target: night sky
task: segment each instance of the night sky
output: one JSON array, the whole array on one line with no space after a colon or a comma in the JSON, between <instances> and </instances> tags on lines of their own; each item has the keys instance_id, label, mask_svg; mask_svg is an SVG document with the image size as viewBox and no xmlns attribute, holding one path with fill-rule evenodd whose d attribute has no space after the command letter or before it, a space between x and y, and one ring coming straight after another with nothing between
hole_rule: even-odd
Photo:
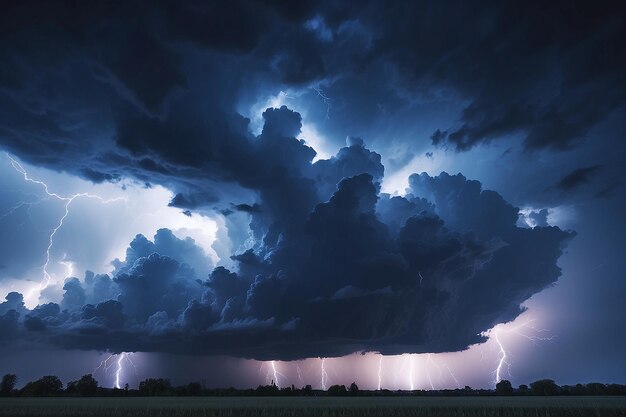
<instances>
[{"instance_id":1,"label":"night sky","mask_svg":"<svg viewBox=\"0 0 626 417\"><path fill-rule=\"evenodd\" d=\"M210 387L254 387L274 380L280 386L310 384L317 388L355 381L363 388L413 389L487 387L504 378L517 385L548 377L561 384L595 382L626 383L626 174L626 9L615 2L493 2L417 1L299 2L269 1L159 2L4 1L0 9L0 301L0 373L17 373L20 384L53 373L66 382L92 372L102 386L135 385L146 377L167 377L177 384L203 380Z\"/></svg>"}]
</instances>

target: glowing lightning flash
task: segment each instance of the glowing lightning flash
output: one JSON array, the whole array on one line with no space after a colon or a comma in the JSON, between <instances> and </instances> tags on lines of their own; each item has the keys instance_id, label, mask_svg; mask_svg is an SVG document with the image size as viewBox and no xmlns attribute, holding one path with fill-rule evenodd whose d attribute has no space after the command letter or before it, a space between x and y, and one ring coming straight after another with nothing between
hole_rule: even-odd
<instances>
[{"instance_id":1,"label":"glowing lightning flash","mask_svg":"<svg viewBox=\"0 0 626 417\"><path fill-rule=\"evenodd\" d=\"M102 370L106 373L104 374L108 373L108 369L109 369L111 365L108 364L109 360L110 360L115 356L113 355L109 355L107 358L100 362L100 363L92 372L92 374L96 374L98 370Z\"/></svg>"},{"instance_id":2,"label":"glowing lightning flash","mask_svg":"<svg viewBox=\"0 0 626 417\"><path fill-rule=\"evenodd\" d=\"M280 377L284 377L284 375L278 371L276 364L274 360L267 362L261 362L261 365L259 369L259 374L265 367L266 371L266 383L274 385L279 388L281 387L280 381Z\"/></svg>"},{"instance_id":3,"label":"glowing lightning flash","mask_svg":"<svg viewBox=\"0 0 626 417\"><path fill-rule=\"evenodd\" d=\"M414 356L410 354L409 355L409 382L410 390L413 391L414 391L413 372L414 374Z\"/></svg>"},{"instance_id":4,"label":"glowing lightning flash","mask_svg":"<svg viewBox=\"0 0 626 417\"><path fill-rule=\"evenodd\" d=\"M381 391L382 381L382 369L383 355L380 355L379 361L378 372L378 381L377 390Z\"/></svg>"},{"instance_id":5,"label":"glowing lightning flash","mask_svg":"<svg viewBox=\"0 0 626 417\"><path fill-rule=\"evenodd\" d=\"M119 389L121 388L122 383L122 379L125 375L124 368L125 364L129 364L133 367L135 375L137 375L137 369L134 363L131 358L132 353L123 352L117 355L110 354L107 358L100 362L100 363L92 372L94 375L100 370L104 371L105 375L108 375L108 371L114 366L116 366L115 370L113 387ZM116 358L118 360L113 360Z\"/></svg>"},{"instance_id":6,"label":"glowing lightning flash","mask_svg":"<svg viewBox=\"0 0 626 417\"><path fill-rule=\"evenodd\" d=\"M278 374L276 366L275 361L272 360L271 363L271 367L273 372L274 380L275 385L280 388L280 385L278 377L279 374Z\"/></svg>"},{"instance_id":7,"label":"glowing lightning flash","mask_svg":"<svg viewBox=\"0 0 626 417\"><path fill-rule=\"evenodd\" d=\"M88 193L79 193L66 197L50 191L47 184L42 181L30 178L28 174L21 164L7 154L13 168L19 173L23 175L24 181L42 186L43 190L49 197L54 198L64 203L64 211L56 226L52 229L48 239L48 244L46 250L46 258L45 262L42 266L44 277L39 287L40 292L49 286L53 278L48 270L51 258L51 252L54 241L54 237L61 228L69 214L70 206L73 201L79 197L94 198L105 204L117 201L121 201L126 199L120 197L112 199L103 199L102 197ZM71 273L71 266L67 261L65 265ZM33 289L27 294L32 296Z\"/></svg>"},{"instance_id":8,"label":"glowing lightning flash","mask_svg":"<svg viewBox=\"0 0 626 417\"><path fill-rule=\"evenodd\" d=\"M299 364L297 362L296 367L297 373L300 384L301 384L305 383L303 381L302 372Z\"/></svg>"},{"instance_id":9,"label":"glowing lightning flash","mask_svg":"<svg viewBox=\"0 0 626 417\"><path fill-rule=\"evenodd\" d=\"M546 337L535 335L529 335L520 331L523 329L532 330L538 334L548 332L548 329L537 329L532 323L536 321L536 319L530 319L507 329L497 329L493 328L488 331L483 333L483 335L491 337L492 335L499 349L499 357L497 365L493 373L495 377L494 385L502 380L502 376L505 368L508 375L511 375L510 371L511 365L509 361L509 356L501 337L501 333L512 333L525 338L535 343L542 341L549 341L554 340L555 336L550 336Z\"/></svg>"},{"instance_id":10,"label":"glowing lightning flash","mask_svg":"<svg viewBox=\"0 0 626 417\"><path fill-rule=\"evenodd\" d=\"M497 330L494 335L495 340L499 348L500 357L499 358L498 364L495 371L495 382L496 384L501 381L501 374L503 366L506 364L509 369L511 364L507 361L507 353L499 337L499 333Z\"/></svg>"},{"instance_id":11,"label":"glowing lightning flash","mask_svg":"<svg viewBox=\"0 0 626 417\"><path fill-rule=\"evenodd\" d=\"M326 386L328 375L325 368L325 358L321 358L321 387L323 391L327 390L327 386Z\"/></svg>"},{"instance_id":12,"label":"glowing lightning flash","mask_svg":"<svg viewBox=\"0 0 626 417\"><path fill-rule=\"evenodd\" d=\"M118 389L120 389L120 379L123 369L123 365L122 365L124 358L125 360L126 353L121 353L118 358L117 364L117 368L115 376L115 383L114 387Z\"/></svg>"}]
</instances>

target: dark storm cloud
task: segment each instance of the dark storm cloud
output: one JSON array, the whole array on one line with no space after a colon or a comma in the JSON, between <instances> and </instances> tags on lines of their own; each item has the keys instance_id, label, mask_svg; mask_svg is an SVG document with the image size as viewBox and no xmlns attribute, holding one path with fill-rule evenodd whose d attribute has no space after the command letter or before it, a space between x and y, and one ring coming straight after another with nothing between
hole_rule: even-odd
<instances>
[{"instance_id":1,"label":"dark storm cloud","mask_svg":"<svg viewBox=\"0 0 626 417\"><path fill-rule=\"evenodd\" d=\"M623 106L626 98L624 80L620 75L626 67L622 39L625 34L623 6L614 4L578 2L510 2L497 4L486 2L460 4L398 3L379 12L377 30L381 37L380 46L401 69L403 75L424 88L429 84L436 89L450 89L468 101L457 126L443 126L432 135L434 144L446 143L458 150L466 150L482 142L497 140L507 135L522 134L527 149L545 148L568 149L583 139L587 131L613 110Z\"/></svg>"},{"instance_id":2,"label":"dark storm cloud","mask_svg":"<svg viewBox=\"0 0 626 417\"><path fill-rule=\"evenodd\" d=\"M251 205L249 204L241 203L243 204L238 204L233 206L234 209L242 212L251 213L257 213L261 211L261 208L259 204L255 203Z\"/></svg>"},{"instance_id":3,"label":"dark storm cloud","mask_svg":"<svg viewBox=\"0 0 626 417\"><path fill-rule=\"evenodd\" d=\"M79 307L73 301L90 294L99 279L87 273L83 284L72 278L65 283L64 310L53 304L37 309L24 322L24 337L48 336L50 342L69 348L226 354L264 359L292 359L310 356L338 356L357 351L379 351L387 354L460 350L484 339L478 334L499 322L512 320L521 312L520 304L533 294L554 283L561 273L556 263L572 234L554 227L516 228L518 210L493 191L482 190L481 184L459 175L412 175L409 194L402 198L379 194L383 171L379 156L354 139L332 159L311 163L313 151L299 140L281 135L297 133L294 113L284 108L265 113L275 115L270 123L285 123L284 129L274 125L257 138L254 148L268 159L268 166L246 181L254 182L264 209L244 211L258 240L254 249L232 255L238 270L217 267L202 283L187 262L200 263L205 257L190 261L190 253L200 250L190 241L176 239L168 229L158 230L153 242L140 235L130 243L124 262L118 261L111 283L117 291L115 299ZM338 181L330 197L326 191L332 181Z\"/></svg>"},{"instance_id":4,"label":"dark storm cloud","mask_svg":"<svg viewBox=\"0 0 626 417\"><path fill-rule=\"evenodd\" d=\"M579 168L574 170L562 178L556 185L556 187L564 191L569 191L579 187L587 183L597 174L603 169L603 165L595 165L589 167Z\"/></svg>"},{"instance_id":5,"label":"dark storm cloud","mask_svg":"<svg viewBox=\"0 0 626 417\"><path fill-rule=\"evenodd\" d=\"M5 297L5 301L0 304L0 314L4 314L10 310L14 310L20 313L25 311L24 299L22 294L15 292L9 292Z\"/></svg>"},{"instance_id":6,"label":"dark storm cloud","mask_svg":"<svg viewBox=\"0 0 626 417\"><path fill-rule=\"evenodd\" d=\"M320 3L295 6L274 2L199 3L159 4L134 1L108 4L11 2L3 5L0 55L4 82L0 89L0 140L4 147L27 161L76 174L95 182L114 181L124 176L167 185L186 196L191 205L211 202L184 193L204 194L209 179L237 179L239 168L250 162L248 122L235 111L241 101L248 103L259 95L287 87L308 89L321 83L338 100L331 105L340 115L328 121L335 131L362 131L362 127L400 113L410 120L413 97L440 97L465 103L458 125L443 126L432 136L435 144L447 143L461 151L508 135L523 134L526 147L564 149L573 146L603 117L624 104L624 16L619 5L605 7L598 3L530 4L526 2L454 4L367 2L356 7L348 3ZM185 181L176 173L185 169ZM393 120L407 128L406 120Z\"/></svg>"},{"instance_id":7,"label":"dark storm cloud","mask_svg":"<svg viewBox=\"0 0 626 417\"><path fill-rule=\"evenodd\" d=\"M21 316L12 308L1 317L2 337L43 338L67 348L183 352L286 359L374 350L386 353L454 351L484 339L478 333L520 314L520 303L556 281L561 272L556 263L572 234L553 227L517 228L518 209L463 175L412 175L407 197L380 195L384 170L380 154L367 148L362 139L352 136L333 158L313 162L317 152L297 137L302 127L302 115L285 107L265 109L262 133L255 137L237 107L278 88L307 88L319 82L352 90L336 108L352 114L343 121L355 128L380 116L378 109L388 107L387 115L408 104L412 92L450 91L466 104L459 126L443 126L433 140L463 150L501 136L524 132L527 147L568 148L606 113L623 103L619 36L624 29L615 15L566 11L552 26L541 17L556 14L551 6L522 7L511 3L495 6L367 3L355 8L340 4L309 7L270 2L165 5L132 2L95 5L50 3L33 8L27 3L11 3L0 17L4 33L0 45L1 72L12 74L0 88L0 144L26 161L99 181L131 177L144 183L164 185L176 193L170 204L183 209L226 209L234 268L215 268L193 241L177 239L169 230L160 229L152 242L140 234L131 242L124 261L116 260L113 276L88 274L83 281L68 279L62 304L42 306ZM227 199L222 195L239 186L249 199ZM250 229L242 232L231 224L244 218ZM590 66L588 55L607 65Z\"/></svg>"}]
</instances>

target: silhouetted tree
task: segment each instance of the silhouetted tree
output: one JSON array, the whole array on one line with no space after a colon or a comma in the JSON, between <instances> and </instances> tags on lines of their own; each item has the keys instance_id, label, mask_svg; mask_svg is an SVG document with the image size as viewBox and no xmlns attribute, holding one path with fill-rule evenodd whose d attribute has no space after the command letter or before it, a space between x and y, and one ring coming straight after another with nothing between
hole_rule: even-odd
<instances>
[{"instance_id":1,"label":"silhouetted tree","mask_svg":"<svg viewBox=\"0 0 626 417\"><path fill-rule=\"evenodd\" d=\"M200 383L198 382L193 382L186 385L186 395L193 396L200 396L202 393L202 387Z\"/></svg>"},{"instance_id":2,"label":"silhouetted tree","mask_svg":"<svg viewBox=\"0 0 626 417\"><path fill-rule=\"evenodd\" d=\"M533 395L545 396L556 395L559 391L559 386L553 380L549 379L544 379L533 382L530 385Z\"/></svg>"},{"instance_id":3,"label":"silhouetted tree","mask_svg":"<svg viewBox=\"0 0 626 417\"><path fill-rule=\"evenodd\" d=\"M159 378L149 378L140 382L139 387L139 392L141 395L154 396L165 395L171 392L171 384L169 379Z\"/></svg>"},{"instance_id":4,"label":"silhouetted tree","mask_svg":"<svg viewBox=\"0 0 626 417\"><path fill-rule=\"evenodd\" d=\"M50 375L42 377L38 380L27 383L25 387L22 390L22 394L28 396L50 396L59 394L62 391L63 385L62 381L56 376Z\"/></svg>"},{"instance_id":5,"label":"silhouetted tree","mask_svg":"<svg viewBox=\"0 0 626 417\"><path fill-rule=\"evenodd\" d=\"M523 384L521 384L518 388L518 392L523 395L528 395L529 393L529 388L527 385Z\"/></svg>"},{"instance_id":6,"label":"silhouetted tree","mask_svg":"<svg viewBox=\"0 0 626 417\"><path fill-rule=\"evenodd\" d=\"M601 383L588 383L586 386L586 393L589 395L602 395L606 394L606 385Z\"/></svg>"},{"instance_id":7,"label":"silhouetted tree","mask_svg":"<svg viewBox=\"0 0 626 417\"><path fill-rule=\"evenodd\" d=\"M14 374L5 374L2 379L1 383L0 384L0 395L6 396L11 395L14 389L17 382L17 376Z\"/></svg>"},{"instance_id":8,"label":"silhouetted tree","mask_svg":"<svg viewBox=\"0 0 626 417\"><path fill-rule=\"evenodd\" d=\"M98 383L91 374L86 374L81 377L78 381L73 381L69 382L66 391L71 394L74 394L80 396L91 396L95 395L98 391Z\"/></svg>"},{"instance_id":9,"label":"silhouetted tree","mask_svg":"<svg viewBox=\"0 0 626 417\"><path fill-rule=\"evenodd\" d=\"M355 382L352 382L349 388L349 392L352 394L357 394L359 390L359 388Z\"/></svg>"},{"instance_id":10,"label":"silhouetted tree","mask_svg":"<svg viewBox=\"0 0 626 417\"><path fill-rule=\"evenodd\" d=\"M512 395L513 393L513 388L511 382L507 380L502 380L496 384L496 394L499 395Z\"/></svg>"},{"instance_id":11,"label":"silhouetted tree","mask_svg":"<svg viewBox=\"0 0 626 417\"><path fill-rule=\"evenodd\" d=\"M331 385L333 386L329 387L327 391L328 395L333 396L339 396L346 395L347 391L345 385Z\"/></svg>"}]
</instances>

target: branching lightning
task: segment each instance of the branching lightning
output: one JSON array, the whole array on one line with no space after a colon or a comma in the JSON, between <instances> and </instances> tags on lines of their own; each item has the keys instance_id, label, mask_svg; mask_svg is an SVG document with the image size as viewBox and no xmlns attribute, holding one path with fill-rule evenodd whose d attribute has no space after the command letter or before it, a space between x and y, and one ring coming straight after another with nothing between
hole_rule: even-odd
<instances>
[{"instance_id":1,"label":"branching lightning","mask_svg":"<svg viewBox=\"0 0 626 417\"><path fill-rule=\"evenodd\" d=\"M554 340L555 336L540 336L550 331L546 329L539 329L533 324L537 319L528 319L510 328L494 328L482 334L491 337L492 335L498 347L499 355L497 365L494 371L492 372L494 376L494 385L502 380L504 372L511 376L510 368L511 370L510 356L501 337L501 333L511 333L522 337L533 342L535 344L541 341L550 341ZM524 330L529 330L536 333L532 335L524 332Z\"/></svg>"},{"instance_id":2,"label":"branching lightning","mask_svg":"<svg viewBox=\"0 0 626 417\"><path fill-rule=\"evenodd\" d=\"M51 259L51 251L54 244L54 238L63 225L70 212L70 205L76 199L82 197L96 199L105 204L118 201L124 201L125 199L120 197L111 199L105 199L97 195L86 193L79 193L64 197L56 193L50 191L48 186L45 182L31 178L19 162L7 154L12 166L18 173L22 174L24 181L39 185L41 186L48 197L56 199L64 203L64 211L57 223L52 229L48 237L48 244L46 250L45 263L41 266L44 276L39 287L40 292L49 286L54 279L48 270ZM67 260L64 264L68 268L70 275L72 272L71 263ZM33 289L29 295L32 294Z\"/></svg>"},{"instance_id":3,"label":"branching lightning","mask_svg":"<svg viewBox=\"0 0 626 417\"><path fill-rule=\"evenodd\" d=\"M99 363L99 364L91 373L95 375L99 370L102 370L107 374L110 367L109 362L113 357L114 359L114 355L109 355L108 357Z\"/></svg>"},{"instance_id":4,"label":"branching lightning","mask_svg":"<svg viewBox=\"0 0 626 417\"><path fill-rule=\"evenodd\" d=\"M270 385L274 385L279 388L281 387L281 383L280 378L285 376L277 370L276 361L273 360L268 362L262 362L259 371L260 374L264 367L266 368L266 384Z\"/></svg>"},{"instance_id":5,"label":"branching lightning","mask_svg":"<svg viewBox=\"0 0 626 417\"><path fill-rule=\"evenodd\" d=\"M280 383L278 377L279 374L278 374L276 366L275 361L272 360L271 363L271 367L273 372L274 382L276 386L280 388Z\"/></svg>"},{"instance_id":6,"label":"branching lightning","mask_svg":"<svg viewBox=\"0 0 626 417\"><path fill-rule=\"evenodd\" d=\"M501 381L501 375L504 364L505 366L506 364L509 375L510 375L510 364L507 360L507 353L499 337L499 333L497 330L494 335L495 340L499 348L499 352L500 356L495 372L495 382L496 384Z\"/></svg>"},{"instance_id":7,"label":"branching lightning","mask_svg":"<svg viewBox=\"0 0 626 417\"><path fill-rule=\"evenodd\" d=\"M327 107L326 112L326 120L330 119L330 113L332 101L332 99L326 95L322 89L318 86L313 86L315 87L311 87L318 95L318 96L322 98L323 102L325 103Z\"/></svg>"},{"instance_id":8,"label":"branching lightning","mask_svg":"<svg viewBox=\"0 0 626 417\"><path fill-rule=\"evenodd\" d=\"M115 366L114 381L113 387L119 389L121 388L122 382L122 378L124 378L125 372L125 365L127 364L131 365L134 371L135 375L137 375L137 369L131 358L132 353L123 352L117 355L111 354L100 363L92 372L93 376L99 371L103 371L106 377L110 368Z\"/></svg>"}]
</instances>

